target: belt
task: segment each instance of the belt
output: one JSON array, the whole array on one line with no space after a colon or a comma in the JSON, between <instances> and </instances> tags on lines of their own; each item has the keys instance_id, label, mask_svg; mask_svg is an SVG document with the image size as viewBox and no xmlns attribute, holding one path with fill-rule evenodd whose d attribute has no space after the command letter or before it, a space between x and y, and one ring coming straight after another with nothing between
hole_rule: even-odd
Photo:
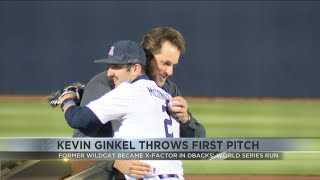
<instances>
[{"instance_id":1,"label":"belt","mask_svg":"<svg viewBox=\"0 0 320 180\"><path fill-rule=\"evenodd\" d=\"M160 175L157 176L161 179L172 178L178 178L180 177L176 174L162 174Z\"/></svg>"}]
</instances>

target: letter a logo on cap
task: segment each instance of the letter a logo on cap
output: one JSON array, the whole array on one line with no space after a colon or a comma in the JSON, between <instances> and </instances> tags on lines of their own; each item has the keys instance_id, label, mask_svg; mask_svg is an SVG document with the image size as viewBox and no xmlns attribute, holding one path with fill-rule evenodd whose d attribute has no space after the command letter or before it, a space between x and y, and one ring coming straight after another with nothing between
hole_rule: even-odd
<instances>
[{"instance_id":1,"label":"letter a logo on cap","mask_svg":"<svg viewBox=\"0 0 320 180\"><path fill-rule=\"evenodd\" d=\"M112 46L109 51L108 55L111 56L115 55L114 54L114 46Z\"/></svg>"}]
</instances>

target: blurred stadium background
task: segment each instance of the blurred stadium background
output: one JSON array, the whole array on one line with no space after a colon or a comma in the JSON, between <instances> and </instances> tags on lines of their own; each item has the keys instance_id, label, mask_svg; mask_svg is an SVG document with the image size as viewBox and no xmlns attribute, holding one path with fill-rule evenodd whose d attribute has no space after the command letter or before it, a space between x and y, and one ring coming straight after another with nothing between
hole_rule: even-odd
<instances>
[{"instance_id":1,"label":"blurred stadium background","mask_svg":"<svg viewBox=\"0 0 320 180\"><path fill-rule=\"evenodd\" d=\"M319 137L320 121L320 85L319 81L320 53L320 2L314 1L156 1L119 2L111 1L43 1L1 1L0 7L0 88L0 137L71 137L72 131L65 122L61 111L51 109L42 98L53 91L75 81L87 82L91 77L107 68L93 63L93 60L105 57L107 49L116 41L123 39L129 39L139 42L144 33L155 27L169 26L179 29L186 38L187 53L183 55L172 79L177 83L182 93L188 97L205 97L189 99L191 112L206 128L208 137ZM318 154L287 154L283 161L185 161L186 174L217 175L267 175L320 176L320 158ZM216 97L225 97L223 101Z\"/></svg>"}]
</instances>

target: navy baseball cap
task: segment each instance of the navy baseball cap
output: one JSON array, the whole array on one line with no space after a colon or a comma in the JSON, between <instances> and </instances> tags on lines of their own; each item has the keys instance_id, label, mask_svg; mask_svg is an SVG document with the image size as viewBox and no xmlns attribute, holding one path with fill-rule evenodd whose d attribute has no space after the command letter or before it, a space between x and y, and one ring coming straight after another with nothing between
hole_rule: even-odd
<instances>
[{"instance_id":1,"label":"navy baseball cap","mask_svg":"<svg viewBox=\"0 0 320 180\"><path fill-rule=\"evenodd\" d=\"M117 64L135 64L146 65L146 58L144 50L135 42L128 40L122 40L117 42L109 49L109 50L107 59L103 59L95 60L94 62L98 63Z\"/></svg>"}]
</instances>

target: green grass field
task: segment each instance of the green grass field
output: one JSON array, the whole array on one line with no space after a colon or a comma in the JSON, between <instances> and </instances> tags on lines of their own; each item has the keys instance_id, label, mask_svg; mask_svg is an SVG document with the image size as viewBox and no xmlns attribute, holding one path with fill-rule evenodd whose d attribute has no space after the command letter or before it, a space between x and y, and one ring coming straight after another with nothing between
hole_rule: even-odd
<instances>
[{"instance_id":1,"label":"green grass field","mask_svg":"<svg viewBox=\"0 0 320 180\"><path fill-rule=\"evenodd\" d=\"M189 107L194 116L206 127L207 137L313 137L320 137L320 102L265 102L261 101L253 102L203 102L189 101ZM45 102L12 102L0 99L0 137L70 137L72 133L72 129L70 129L64 119L63 114L59 108L53 109ZM286 153L283 160L222 160L210 161L206 160L196 161L184 161L185 174L242 175L295 175L299 176L306 175L320 175L320 153L298 154ZM316 149L320 149L320 143L315 145Z\"/></svg>"}]
</instances>

